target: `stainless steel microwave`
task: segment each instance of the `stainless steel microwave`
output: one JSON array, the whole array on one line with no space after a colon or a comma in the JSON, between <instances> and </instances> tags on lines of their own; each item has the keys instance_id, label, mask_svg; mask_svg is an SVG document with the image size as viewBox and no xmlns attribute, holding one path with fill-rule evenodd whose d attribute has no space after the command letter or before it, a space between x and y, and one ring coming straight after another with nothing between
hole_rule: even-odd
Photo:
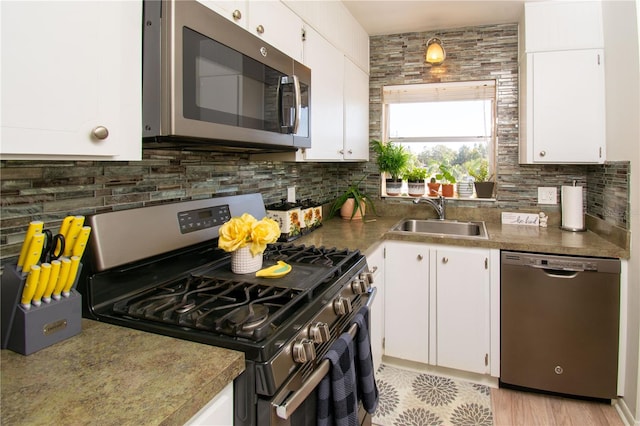
<instances>
[{"instance_id":1,"label":"stainless steel microwave","mask_svg":"<svg viewBox=\"0 0 640 426\"><path fill-rule=\"evenodd\" d=\"M186 149L190 150L283 151L311 147L310 128L310 92L311 70L237 25L194 0L181 1L173 0L145 0L144 4L143 35L143 143L145 147Z\"/></svg>"}]
</instances>

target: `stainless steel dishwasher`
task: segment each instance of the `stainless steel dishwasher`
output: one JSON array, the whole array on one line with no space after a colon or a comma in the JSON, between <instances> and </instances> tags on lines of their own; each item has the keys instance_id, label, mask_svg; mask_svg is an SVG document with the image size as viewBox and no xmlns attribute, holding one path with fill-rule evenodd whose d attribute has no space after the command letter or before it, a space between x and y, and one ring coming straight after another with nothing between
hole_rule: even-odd
<instances>
[{"instance_id":1,"label":"stainless steel dishwasher","mask_svg":"<svg viewBox=\"0 0 640 426\"><path fill-rule=\"evenodd\" d=\"M501 352L500 385L506 387L525 388L563 394L600 399L611 399L617 397L618 340L620 293L620 261L616 259L562 256L502 251L501 256Z\"/></svg>"}]
</instances>

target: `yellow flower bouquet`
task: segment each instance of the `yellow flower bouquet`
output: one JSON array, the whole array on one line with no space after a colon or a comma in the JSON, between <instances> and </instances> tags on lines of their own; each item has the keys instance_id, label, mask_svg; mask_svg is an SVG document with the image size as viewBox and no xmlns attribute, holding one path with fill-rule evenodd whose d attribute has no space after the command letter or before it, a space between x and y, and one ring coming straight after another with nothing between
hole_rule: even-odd
<instances>
[{"instance_id":1,"label":"yellow flower bouquet","mask_svg":"<svg viewBox=\"0 0 640 426\"><path fill-rule=\"evenodd\" d=\"M219 230L219 237L218 246L228 252L234 252L241 248L248 246L253 256L263 253L267 244L276 242L280 235L280 227L276 221L266 217L259 221L247 212L241 216L232 218L221 226Z\"/></svg>"}]
</instances>

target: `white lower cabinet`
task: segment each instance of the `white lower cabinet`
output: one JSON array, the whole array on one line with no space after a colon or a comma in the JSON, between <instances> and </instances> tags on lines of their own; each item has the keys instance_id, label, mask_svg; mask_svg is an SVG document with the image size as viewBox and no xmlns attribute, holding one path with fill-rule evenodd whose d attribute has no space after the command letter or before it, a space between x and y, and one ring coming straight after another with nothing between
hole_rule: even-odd
<instances>
[{"instance_id":1,"label":"white lower cabinet","mask_svg":"<svg viewBox=\"0 0 640 426\"><path fill-rule=\"evenodd\" d=\"M489 373L490 329L490 258L488 249L446 247L435 250L435 335L435 365L483 374Z\"/></svg>"},{"instance_id":2,"label":"white lower cabinet","mask_svg":"<svg viewBox=\"0 0 640 426\"><path fill-rule=\"evenodd\" d=\"M367 257L368 267L373 277L373 286L377 289L375 298L372 305L370 313L370 334L371 346L374 370L377 370L382 361L384 338L384 307L385 285L384 265L385 265L384 253L385 249L383 243L373 250Z\"/></svg>"},{"instance_id":3,"label":"white lower cabinet","mask_svg":"<svg viewBox=\"0 0 640 426\"><path fill-rule=\"evenodd\" d=\"M231 382L218 394L189 420L185 424L185 426L209 426L218 425L222 426L233 425L233 382Z\"/></svg>"},{"instance_id":4,"label":"white lower cabinet","mask_svg":"<svg viewBox=\"0 0 640 426\"><path fill-rule=\"evenodd\" d=\"M384 355L429 364L429 247L421 244L386 241L385 273L384 342Z\"/></svg>"},{"instance_id":5,"label":"white lower cabinet","mask_svg":"<svg viewBox=\"0 0 640 426\"><path fill-rule=\"evenodd\" d=\"M393 241L387 241L385 263L384 352L386 356L482 374L491 374L491 353L492 331L491 302L492 278L491 273L492 249L472 248Z\"/></svg>"}]
</instances>

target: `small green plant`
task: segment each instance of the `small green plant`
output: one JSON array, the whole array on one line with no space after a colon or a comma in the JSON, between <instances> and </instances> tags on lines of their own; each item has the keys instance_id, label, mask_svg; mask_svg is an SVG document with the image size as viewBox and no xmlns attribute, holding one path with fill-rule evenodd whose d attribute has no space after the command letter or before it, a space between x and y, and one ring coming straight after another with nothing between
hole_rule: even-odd
<instances>
[{"instance_id":1,"label":"small green plant","mask_svg":"<svg viewBox=\"0 0 640 426\"><path fill-rule=\"evenodd\" d=\"M456 183L456 179L453 175L449 166L445 164L440 164L439 168L439 172L435 176L441 183L446 184L452 184Z\"/></svg>"},{"instance_id":2,"label":"small green plant","mask_svg":"<svg viewBox=\"0 0 640 426\"><path fill-rule=\"evenodd\" d=\"M477 165L469 167L467 170L470 176L473 177L475 182L485 182L490 180L494 175L489 175L488 168L488 161L483 159Z\"/></svg>"},{"instance_id":3,"label":"small green plant","mask_svg":"<svg viewBox=\"0 0 640 426\"><path fill-rule=\"evenodd\" d=\"M397 145L390 142L386 143L376 140L372 140L372 145L374 150L378 156L377 161L379 169L381 173L388 173L392 179L396 180L400 179L407 165L411 155L411 153L406 151L402 145Z\"/></svg>"},{"instance_id":4,"label":"small green plant","mask_svg":"<svg viewBox=\"0 0 640 426\"><path fill-rule=\"evenodd\" d=\"M348 199L353 198L355 205L351 215L351 220L359 210L363 217L366 213L362 210L361 203L364 202L367 207L377 215L374 205L370 197L367 196L364 192L359 189L360 185L368 175L365 175L356 182L349 185L347 189L335 200L330 209L329 218L331 218L338 212Z\"/></svg>"},{"instance_id":5,"label":"small green plant","mask_svg":"<svg viewBox=\"0 0 640 426\"><path fill-rule=\"evenodd\" d=\"M415 182L421 182L425 180L427 176L427 170L424 168L418 167L414 167L404 173L404 179L405 177L408 181Z\"/></svg>"}]
</instances>

